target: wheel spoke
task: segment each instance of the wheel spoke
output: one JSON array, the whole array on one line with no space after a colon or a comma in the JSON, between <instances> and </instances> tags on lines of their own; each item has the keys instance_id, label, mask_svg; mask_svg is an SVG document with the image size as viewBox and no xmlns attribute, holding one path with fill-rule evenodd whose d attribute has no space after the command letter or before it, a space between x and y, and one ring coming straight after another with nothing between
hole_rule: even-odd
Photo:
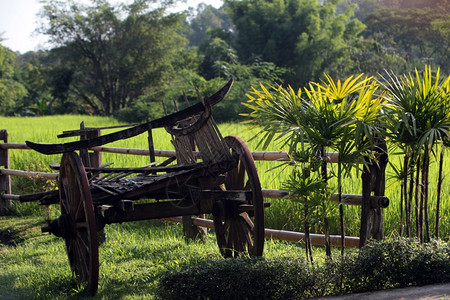
<instances>
[{"instance_id":1,"label":"wheel spoke","mask_svg":"<svg viewBox=\"0 0 450 300\"><path fill-rule=\"evenodd\" d=\"M249 230L253 230L254 226L254 224L249 215L245 212L243 213L240 214L240 215L243 219L244 220L246 225L247 225Z\"/></svg>"},{"instance_id":2,"label":"wheel spoke","mask_svg":"<svg viewBox=\"0 0 450 300\"><path fill-rule=\"evenodd\" d=\"M235 243L234 241L235 250L237 251L236 256L240 254L245 252L245 245L244 243L245 239L243 235L242 228L240 227L242 227L238 219L237 219L234 224L235 224L234 228L235 232L235 237L234 235Z\"/></svg>"},{"instance_id":3,"label":"wheel spoke","mask_svg":"<svg viewBox=\"0 0 450 300\"><path fill-rule=\"evenodd\" d=\"M232 153L238 155L238 159L237 166L232 170L226 173L225 184L226 190L233 190L240 191L244 190L251 191L252 196L248 203L252 207L244 206L240 207L224 200L220 202L224 209L221 214L213 214L216 233L218 244L222 254L226 257L235 257L244 254L259 256L262 255L264 243L264 221L263 200L260 183L257 172L251 152L241 139L234 137L226 137L225 141L230 148Z\"/></svg>"},{"instance_id":4,"label":"wheel spoke","mask_svg":"<svg viewBox=\"0 0 450 300\"><path fill-rule=\"evenodd\" d=\"M84 210L81 210L82 208L84 209L84 202L82 201L81 200L78 204L78 206L75 211L74 213L75 219L74 217L75 221L80 221L78 220L81 220L79 219L84 217ZM81 212L81 217L80 215Z\"/></svg>"},{"instance_id":5,"label":"wheel spoke","mask_svg":"<svg viewBox=\"0 0 450 300\"><path fill-rule=\"evenodd\" d=\"M90 248L89 241L87 237L87 233L83 232L77 231L78 241L81 242L82 246L84 246L85 250L89 253L90 252L89 249Z\"/></svg>"},{"instance_id":6,"label":"wheel spoke","mask_svg":"<svg viewBox=\"0 0 450 300\"><path fill-rule=\"evenodd\" d=\"M238 167L238 172L236 180L236 184L235 189L238 190L242 190L244 187L244 182L246 171L244 164L240 160Z\"/></svg>"},{"instance_id":7,"label":"wheel spoke","mask_svg":"<svg viewBox=\"0 0 450 300\"><path fill-rule=\"evenodd\" d=\"M240 217L241 230L243 238L246 242L245 244L246 244L248 249L248 253L251 253L253 246L252 232L252 228L249 225L248 221L243 217L241 219ZM249 221L251 222L250 218Z\"/></svg>"},{"instance_id":8,"label":"wheel spoke","mask_svg":"<svg viewBox=\"0 0 450 300\"><path fill-rule=\"evenodd\" d=\"M65 211L62 213L69 214L70 212L70 204L68 202L66 197L62 197L64 198L61 198L60 203L61 201L62 209Z\"/></svg>"},{"instance_id":9,"label":"wheel spoke","mask_svg":"<svg viewBox=\"0 0 450 300\"><path fill-rule=\"evenodd\" d=\"M234 227L231 222L230 225L228 232L228 238L226 248L231 249L233 249L234 237Z\"/></svg>"},{"instance_id":10,"label":"wheel spoke","mask_svg":"<svg viewBox=\"0 0 450 300\"><path fill-rule=\"evenodd\" d=\"M243 189L249 191L247 190L251 190L251 184L250 180L247 180L247 181L244 186Z\"/></svg>"},{"instance_id":11,"label":"wheel spoke","mask_svg":"<svg viewBox=\"0 0 450 300\"><path fill-rule=\"evenodd\" d=\"M78 266L81 267L81 274L79 274L83 282L87 280L89 276L88 275L89 272L88 259L89 252L84 249L80 244L78 240L77 239L76 247L79 257Z\"/></svg>"}]
</instances>

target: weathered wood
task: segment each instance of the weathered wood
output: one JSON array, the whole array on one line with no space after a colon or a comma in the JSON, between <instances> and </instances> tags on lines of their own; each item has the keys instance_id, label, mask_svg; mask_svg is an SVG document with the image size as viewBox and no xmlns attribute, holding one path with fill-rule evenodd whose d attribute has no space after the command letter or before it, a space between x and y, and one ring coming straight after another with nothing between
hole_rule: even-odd
<instances>
[{"instance_id":1,"label":"weathered wood","mask_svg":"<svg viewBox=\"0 0 450 300\"><path fill-rule=\"evenodd\" d=\"M135 136L147 131L150 125L153 128L158 128L173 125L177 122L203 111L204 107L202 103L198 103L183 110L150 122L150 124L145 123L120 131L104 135L96 138L80 141L64 143L48 144L43 144L26 141L26 144L34 150L44 154L55 154L74 151L85 148L90 148L110 143L118 140L125 139ZM232 85L233 80L230 80L223 88L209 98L211 106L220 102L227 95Z\"/></svg>"},{"instance_id":2,"label":"weathered wood","mask_svg":"<svg viewBox=\"0 0 450 300\"><path fill-rule=\"evenodd\" d=\"M141 204L135 205L134 211L130 212L125 212L112 209L105 211L105 221L107 224L118 223L142 220L155 219L174 216L180 216L198 214L204 213L212 210L212 202L202 201L203 208L202 206L201 208L198 202L196 206L190 199L179 200Z\"/></svg>"},{"instance_id":3,"label":"weathered wood","mask_svg":"<svg viewBox=\"0 0 450 300\"><path fill-rule=\"evenodd\" d=\"M100 167L102 164L102 152L98 151L92 151L94 152L89 152L89 157L90 167ZM95 138L101 136L101 130L99 129L95 129L93 130L88 130L86 133L86 139L90 139Z\"/></svg>"},{"instance_id":4,"label":"weathered wood","mask_svg":"<svg viewBox=\"0 0 450 300\"><path fill-rule=\"evenodd\" d=\"M165 201L141 204L134 204L133 209L128 208L124 208L123 200L119 201L110 208L105 211L105 221L107 224L127 222L150 219L156 219L177 216L196 215L208 213L211 213L214 201L234 201L237 203L246 203L252 196L250 191L220 191L206 190L204 191L199 191L198 198L200 199L194 199L188 197L178 200ZM119 209L114 209L115 206Z\"/></svg>"},{"instance_id":5,"label":"weathered wood","mask_svg":"<svg viewBox=\"0 0 450 300\"><path fill-rule=\"evenodd\" d=\"M372 194L376 196L384 196L385 190L385 170L388 162L387 147L384 141L380 141L375 149L377 153L378 161L368 161L366 166L365 166L361 176L362 180L362 195L363 199L361 213L360 242L360 247L364 246L367 241L372 238L380 240L384 237L384 221L383 212L381 207L373 207L370 201L370 197Z\"/></svg>"},{"instance_id":6,"label":"weathered wood","mask_svg":"<svg viewBox=\"0 0 450 300\"><path fill-rule=\"evenodd\" d=\"M147 118L148 128L148 138L147 136L149 152L150 159L150 163L154 163L156 159L155 158L155 152L153 138L152 129L149 118L148 120Z\"/></svg>"},{"instance_id":7,"label":"weathered wood","mask_svg":"<svg viewBox=\"0 0 450 300\"><path fill-rule=\"evenodd\" d=\"M30 194L24 195L20 195L18 200L21 202L26 202L39 201L43 204L51 204L59 202L59 190L50 190L52 191L41 192Z\"/></svg>"},{"instance_id":8,"label":"weathered wood","mask_svg":"<svg viewBox=\"0 0 450 300\"><path fill-rule=\"evenodd\" d=\"M0 194L11 194L11 179L8 174L0 173ZM7 149L0 148L0 166L6 168L4 169L9 169L9 153ZM0 215L4 215L12 209L12 201L8 199L0 198ZM0 141L3 141L4 143L8 143L8 130L0 130Z\"/></svg>"},{"instance_id":9,"label":"weathered wood","mask_svg":"<svg viewBox=\"0 0 450 300\"><path fill-rule=\"evenodd\" d=\"M295 196L289 197L290 192L286 190L263 189L262 191L265 198L269 198L278 199L284 198L285 197L292 198ZM363 195L345 194L341 194L342 204L348 205L352 205L361 206L363 201ZM369 198L371 208L384 208L388 207L389 203L389 199L385 196L380 196L371 195ZM339 194L332 194L331 200L335 202L339 202Z\"/></svg>"},{"instance_id":10,"label":"weathered wood","mask_svg":"<svg viewBox=\"0 0 450 300\"><path fill-rule=\"evenodd\" d=\"M252 154L254 158L254 160L275 161L288 161L289 157L287 153L285 152L269 151L265 151L267 152L252 152ZM339 161L339 153L331 152L327 152L325 155L325 162L336 163Z\"/></svg>"},{"instance_id":11,"label":"weathered wood","mask_svg":"<svg viewBox=\"0 0 450 300\"><path fill-rule=\"evenodd\" d=\"M140 124L128 124L124 125L107 126L103 127L85 127L85 130L98 130L111 129L126 128L133 127ZM82 133L83 135L84 129L83 131L79 130L70 130L66 131L63 131L63 133L56 136L59 138L62 138L80 136Z\"/></svg>"},{"instance_id":12,"label":"weathered wood","mask_svg":"<svg viewBox=\"0 0 450 300\"><path fill-rule=\"evenodd\" d=\"M19 201L21 196L20 195L8 194L1 194L0 197L0 199L7 200L15 200Z\"/></svg>"},{"instance_id":13,"label":"weathered wood","mask_svg":"<svg viewBox=\"0 0 450 300\"><path fill-rule=\"evenodd\" d=\"M79 151L81 159L85 167L91 167L89 157L88 149L86 148L81 148ZM80 136L80 140L86 140L86 134L87 136L85 129L84 122L83 120L80 124L80 130L81 134Z\"/></svg>"},{"instance_id":14,"label":"weathered wood","mask_svg":"<svg viewBox=\"0 0 450 300\"><path fill-rule=\"evenodd\" d=\"M40 172L26 171L7 169L0 169L0 174L3 175L7 175L21 177L39 178L43 178L52 180L56 180L58 175L57 173L48 173Z\"/></svg>"},{"instance_id":15,"label":"weathered wood","mask_svg":"<svg viewBox=\"0 0 450 300\"><path fill-rule=\"evenodd\" d=\"M3 150L10 149L14 149L29 150L33 150L30 147L23 143L0 143L0 149L5 149Z\"/></svg>"}]
</instances>

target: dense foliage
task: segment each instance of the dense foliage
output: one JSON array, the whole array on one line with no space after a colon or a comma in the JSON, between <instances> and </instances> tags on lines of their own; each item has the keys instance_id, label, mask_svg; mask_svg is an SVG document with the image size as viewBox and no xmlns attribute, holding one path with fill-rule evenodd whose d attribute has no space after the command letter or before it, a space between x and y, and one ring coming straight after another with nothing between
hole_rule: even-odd
<instances>
[{"instance_id":1,"label":"dense foliage","mask_svg":"<svg viewBox=\"0 0 450 300\"><path fill-rule=\"evenodd\" d=\"M14 111L15 103L16 101L20 101L27 93L27 92L23 84L17 79L15 75L16 61L16 57L14 53L1 45L0 46L0 114L5 115L12 113Z\"/></svg>"},{"instance_id":2,"label":"dense foliage","mask_svg":"<svg viewBox=\"0 0 450 300\"><path fill-rule=\"evenodd\" d=\"M245 100L245 93L259 82L288 84L297 88L321 79L324 72L338 79L361 73L375 75L387 68L398 74L422 67L427 62L435 71L439 65L443 74L449 74L449 7L446 1L335 0L331 1L307 0L279 0L275 1L253 0L226 0L220 9L204 4L184 12L172 12L178 1L137 0L126 4L113 4L106 0L97 0L87 4L70 1L47 0L41 13L42 25L39 31L47 35L53 49L18 54L1 47L0 87L6 87L0 90L1 115L39 115L69 113L112 115L129 123L160 117L163 113L160 102L174 100L184 103L181 91L193 85L199 86L204 91L213 92L229 77L235 78L236 84L225 105L227 113L217 117L219 121L236 120L239 113L247 111L241 104ZM187 95L189 99L196 99L195 92Z\"/></svg>"},{"instance_id":3,"label":"dense foliage","mask_svg":"<svg viewBox=\"0 0 450 300\"><path fill-rule=\"evenodd\" d=\"M295 86L302 86L311 80L317 80L324 71L333 75L347 73L353 71L353 63L351 57L356 50L355 46L364 27L362 23L353 17L354 7L349 5L344 13L336 14L334 2L326 2L322 4L315 0L297 1L299 0L275 1L253 0L255 1L227 1L233 22L238 32L236 46L241 60L246 61L259 57L266 61L270 61L281 67L289 68L290 72L283 78L289 83Z\"/></svg>"}]
</instances>

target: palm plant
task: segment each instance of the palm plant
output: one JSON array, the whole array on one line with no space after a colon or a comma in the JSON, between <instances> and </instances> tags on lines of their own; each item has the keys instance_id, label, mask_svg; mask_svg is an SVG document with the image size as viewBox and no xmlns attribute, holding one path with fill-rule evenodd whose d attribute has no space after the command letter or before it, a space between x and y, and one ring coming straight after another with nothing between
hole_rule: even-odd
<instances>
[{"instance_id":1,"label":"palm plant","mask_svg":"<svg viewBox=\"0 0 450 300\"><path fill-rule=\"evenodd\" d=\"M404 174L410 174L408 199L405 201L406 225L410 224L413 189L414 183L416 192L415 205L416 235L421 241L425 241L423 236L424 230L423 226L425 222L426 241L430 239L430 232L428 212L429 165L431 157L436 154L437 146L444 147L444 140L449 137L450 122L449 77L441 79L439 69L434 76L430 67L426 66L424 71L420 75L417 68L414 74L399 76L389 73L384 77L382 85L386 88L385 121L388 136L404 154ZM411 227L405 231L409 234ZM405 176L405 185L408 184ZM417 198L420 193L420 202ZM419 184L421 189L419 194Z\"/></svg>"},{"instance_id":2,"label":"palm plant","mask_svg":"<svg viewBox=\"0 0 450 300\"><path fill-rule=\"evenodd\" d=\"M374 95L378 85L370 78L364 78L362 74L355 77L351 76L344 81L335 81L329 76L325 74L325 80L320 83L310 83L308 87L304 89L306 97L302 97L302 93L300 89L296 92L289 86L287 90L280 86L267 88L261 84L261 91L254 89L248 95L249 101L245 104L252 112L244 115L250 118L247 122L260 131L255 135L260 138L260 143L266 146L274 139L278 139L283 147L287 145L288 152L292 154L305 149L315 157L311 161L320 161L322 166L318 169L310 166L311 170L320 172L322 182L327 183L330 176L326 156L327 151L334 151L339 152L339 159L337 176L338 184L337 190L340 196L342 192L342 177L354 166L354 162L359 158L370 153L368 149L372 147L372 136L376 130L376 123L381 107L381 98ZM331 256L328 223L329 213L322 215L326 240L326 253ZM339 204L342 243L345 236L343 212L343 205ZM298 192L298 188L291 180L289 185L293 193ZM324 189L321 194L327 194Z\"/></svg>"}]
</instances>

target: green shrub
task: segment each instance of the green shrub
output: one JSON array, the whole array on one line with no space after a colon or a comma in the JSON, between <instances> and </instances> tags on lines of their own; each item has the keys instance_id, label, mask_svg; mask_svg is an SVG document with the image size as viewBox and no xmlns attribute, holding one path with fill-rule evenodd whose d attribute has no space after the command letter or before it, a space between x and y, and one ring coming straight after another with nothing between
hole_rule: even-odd
<instances>
[{"instance_id":1,"label":"green shrub","mask_svg":"<svg viewBox=\"0 0 450 300\"><path fill-rule=\"evenodd\" d=\"M327 259L323 262L317 262L312 266L304 261L291 258L269 259L261 259L242 258L234 260L220 260L208 261L199 265L191 265L183 267L179 270L173 270L164 274L159 281L158 296L162 299L300 299L323 296L362 292L415 285L421 285L437 283L450 282L450 248L448 244L438 241L422 245L413 240L403 239L388 241L372 241L359 250L348 251L346 256L340 260L333 260Z\"/></svg>"},{"instance_id":2,"label":"green shrub","mask_svg":"<svg viewBox=\"0 0 450 300\"><path fill-rule=\"evenodd\" d=\"M180 271L172 271L167 273L160 279L158 296L162 299L299 299L314 296L314 277L311 273L311 269L305 261L285 258L281 259L268 260L264 259L241 258L234 260L213 260L200 265L189 266Z\"/></svg>"},{"instance_id":3,"label":"green shrub","mask_svg":"<svg viewBox=\"0 0 450 300\"><path fill-rule=\"evenodd\" d=\"M341 265L344 279L344 292L362 292L414 285L423 285L435 283L450 282L450 248L448 244L439 241L435 241L421 245L416 240L402 238L389 241L373 241L360 249L358 253L354 255L346 257L346 263Z\"/></svg>"}]
</instances>

